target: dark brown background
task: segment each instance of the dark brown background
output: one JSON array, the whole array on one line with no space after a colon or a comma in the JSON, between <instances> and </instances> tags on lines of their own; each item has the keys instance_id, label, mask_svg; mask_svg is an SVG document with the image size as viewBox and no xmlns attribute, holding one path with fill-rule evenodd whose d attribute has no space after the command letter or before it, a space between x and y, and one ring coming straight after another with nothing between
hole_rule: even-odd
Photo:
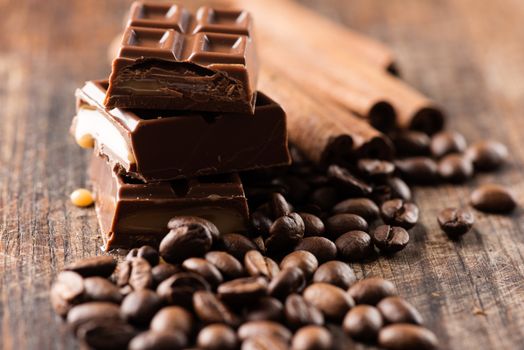
<instances>
[{"instance_id":1,"label":"dark brown background","mask_svg":"<svg viewBox=\"0 0 524 350\"><path fill-rule=\"evenodd\" d=\"M452 243L438 230L433 213L446 206L465 204L474 184L492 180L512 187L519 199L523 199L524 56L524 2L520 0L318 0L308 0L311 6L341 22L381 39L394 48L405 79L444 105L450 116L450 124L466 134L469 140L489 137L505 141L512 150L512 162L502 173L477 177L469 186L417 190L417 199L422 208L422 223L414 232L412 245L396 257L353 267L361 274L379 275L393 280L403 294L421 310L429 326L441 339L443 349L524 349L524 248L523 217L521 209L510 217L478 215L476 227L461 243ZM85 80L107 76L106 46L119 30L128 1L76 0L72 1L0 0L0 241L0 349L69 349L78 346L53 315L48 300L48 286L65 262L99 253L100 240L93 210L72 208L67 196L71 190L86 183L87 154L74 145L67 132L74 109L73 91Z\"/></svg>"}]
</instances>

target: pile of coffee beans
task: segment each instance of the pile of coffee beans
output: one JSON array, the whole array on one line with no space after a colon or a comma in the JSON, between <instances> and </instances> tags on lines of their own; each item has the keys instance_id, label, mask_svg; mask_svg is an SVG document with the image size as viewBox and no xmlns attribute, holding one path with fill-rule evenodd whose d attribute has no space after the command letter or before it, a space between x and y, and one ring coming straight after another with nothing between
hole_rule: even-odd
<instances>
[{"instance_id":1,"label":"pile of coffee beans","mask_svg":"<svg viewBox=\"0 0 524 350\"><path fill-rule=\"evenodd\" d=\"M232 234L222 235L211 222L198 218L182 217L172 219L169 224L171 231L161 242L159 251L149 246L131 250L121 263L108 256L89 258L70 264L58 276L51 289L51 302L56 313L64 318L73 333L87 348L100 349L159 350L165 349L240 350L278 350L282 349L305 350L326 350L343 348L349 340L374 344L386 349L436 349L438 343L434 334L424 327L421 315L409 302L398 296L395 286L389 281L376 277L358 280L350 266L344 262L334 259L336 248L331 246L327 252L320 244L300 242L305 246L311 245L316 254L300 249L287 253L277 260L261 253L256 244L244 236ZM296 226L300 216L289 212L283 202L276 198L270 210L278 210L283 225ZM334 337L331 327L336 327L349 337L342 341ZM305 238L322 238L317 235Z\"/></svg>"}]
</instances>

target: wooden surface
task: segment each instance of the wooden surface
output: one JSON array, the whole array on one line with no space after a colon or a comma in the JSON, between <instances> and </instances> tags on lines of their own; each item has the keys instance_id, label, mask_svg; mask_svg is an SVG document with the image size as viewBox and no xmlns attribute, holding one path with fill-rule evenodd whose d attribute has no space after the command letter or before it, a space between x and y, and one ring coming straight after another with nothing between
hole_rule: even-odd
<instances>
[{"instance_id":1,"label":"wooden surface","mask_svg":"<svg viewBox=\"0 0 524 350\"><path fill-rule=\"evenodd\" d=\"M519 199L523 200L524 130L524 3L520 0L326 0L309 2L311 6L341 22L381 39L395 48L404 78L441 103L449 112L451 125L464 133L468 139L493 138L505 141L512 151L512 164L500 173L480 176L467 186L417 189L417 200L422 210L422 224L414 231L413 242L399 256L353 267L359 274L383 276L393 280L403 294L419 308L431 329L441 338L442 349L524 349L524 217L521 209L511 216L489 216L478 214L476 228L459 243L450 242L438 229L434 214L445 206L465 204L470 191L476 183L495 181L512 187ZM64 263L101 252L94 211L73 208L66 197L71 190L86 183L87 154L74 145L67 132L74 109L73 91L85 80L107 76L106 46L119 30L128 1L73 0L69 1L0 0L0 93L0 349L75 349L78 345L55 318L48 301L48 286Z\"/></svg>"}]
</instances>

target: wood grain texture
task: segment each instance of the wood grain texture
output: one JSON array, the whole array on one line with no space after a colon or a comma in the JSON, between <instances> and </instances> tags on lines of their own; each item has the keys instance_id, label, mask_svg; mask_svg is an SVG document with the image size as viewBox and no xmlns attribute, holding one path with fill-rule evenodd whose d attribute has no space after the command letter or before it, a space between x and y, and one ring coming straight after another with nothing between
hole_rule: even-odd
<instances>
[{"instance_id":1,"label":"wood grain texture","mask_svg":"<svg viewBox=\"0 0 524 350\"><path fill-rule=\"evenodd\" d=\"M422 222L413 233L413 242L397 257L353 266L360 275L379 275L393 280L402 294L415 304L441 339L443 349L523 349L524 339L524 216L521 208L511 216L489 216L477 213L476 229L457 244L447 240L439 230L434 215L438 210L451 205L464 205L474 184L493 181L510 186L522 204L524 197L524 149L521 144L524 134L524 30L521 24L524 13L524 3L519 0L443 0L439 1L401 0L302 0L309 5L336 20L383 40L395 49L404 79L445 106L450 116L450 126L464 132L468 139L494 138L506 142L512 151L512 164L499 173L479 176L469 185L417 189L416 196L422 210ZM68 1L0 0L0 19L4 29L0 34L0 231L0 349L73 349L79 346L55 318L48 301L48 286L63 264L83 256L100 254L100 243L93 209L76 209L69 204L67 194L75 188L86 185L87 154L74 145L67 132L74 109L73 90L85 80L107 76L106 47L121 27L121 20L129 1L72 0Z\"/></svg>"}]
</instances>

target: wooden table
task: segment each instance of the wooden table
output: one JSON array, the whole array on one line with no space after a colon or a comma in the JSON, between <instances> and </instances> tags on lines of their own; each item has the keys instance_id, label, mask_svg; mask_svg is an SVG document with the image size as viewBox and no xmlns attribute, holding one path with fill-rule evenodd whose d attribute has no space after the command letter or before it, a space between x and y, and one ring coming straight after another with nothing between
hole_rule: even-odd
<instances>
[{"instance_id":1,"label":"wooden table","mask_svg":"<svg viewBox=\"0 0 524 350\"><path fill-rule=\"evenodd\" d=\"M521 0L425 0L309 0L310 5L337 20L383 40L395 49L405 79L444 105L449 112L451 126L463 132L469 140L493 138L506 142L512 151L512 164L500 173L479 176L468 185L417 189L416 196L422 210L422 222L414 232L411 245L396 257L354 267L359 274L384 276L394 281L401 292L421 310L429 327L440 336L443 349L524 349L524 217L521 209L511 216L490 216L477 214L476 228L459 243L448 241L436 226L435 213L446 206L466 204L469 192L477 183L493 181L510 186L521 201L524 197L523 169L524 161L524 32L522 24L524 4ZM55 275L66 262L99 253L100 240L93 209L76 209L68 202L68 194L75 188L86 184L87 153L76 146L67 132L74 110L73 92L84 80L108 76L106 49L111 39L119 31L128 1L74 0L70 1L0 0L0 19L3 26L0 38L0 349L70 349L79 346L53 315L48 299L48 288Z\"/></svg>"}]
</instances>

